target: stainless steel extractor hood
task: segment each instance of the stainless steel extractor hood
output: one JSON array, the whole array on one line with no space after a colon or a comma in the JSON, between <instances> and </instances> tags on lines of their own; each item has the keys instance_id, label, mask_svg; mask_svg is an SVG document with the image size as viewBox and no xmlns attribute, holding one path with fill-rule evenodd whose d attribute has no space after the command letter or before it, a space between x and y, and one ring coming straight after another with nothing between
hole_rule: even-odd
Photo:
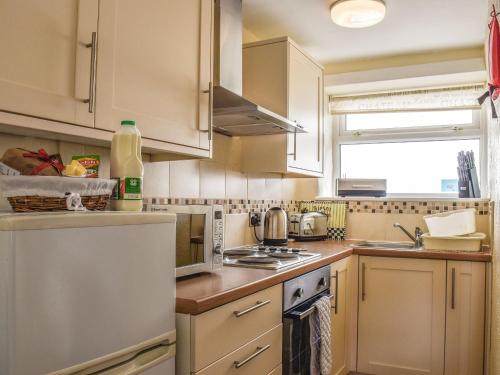
<instances>
[{"instance_id":1,"label":"stainless steel extractor hood","mask_svg":"<svg viewBox=\"0 0 500 375\"><path fill-rule=\"evenodd\" d=\"M235 136L265 135L289 133L305 133L304 129L295 122L290 120L256 104L242 96L242 35L241 0L215 0L214 67L213 108L213 130L226 135Z\"/></svg>"}]
</instances>

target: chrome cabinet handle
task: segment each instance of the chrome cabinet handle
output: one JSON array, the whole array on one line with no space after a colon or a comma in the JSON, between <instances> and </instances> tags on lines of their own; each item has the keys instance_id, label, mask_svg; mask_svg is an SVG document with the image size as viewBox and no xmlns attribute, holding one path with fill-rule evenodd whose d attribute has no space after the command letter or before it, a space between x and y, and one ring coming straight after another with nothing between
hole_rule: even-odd
<instances>
[{"instance_id":1,"label":"chrome cabinet handle","mask_svg":"<svg viewBox=\"0 0 500 375\"><path fill-rule=\"evenodd\" d=\"M271 301L269 300L265 300L267 301L257 301L257 303L253 306L246 309L242 311L234 311L233 314L238 318L249 313L266 305L270 303Z\"/></svg>"},{"instance_id":2,"label":"chrome cabinet handle","mask_svg":"<svg viewBox=\"0 0 500 375\"><path fill-rule=\"evenodd\" d=\"M297 132L295 129L294 133L293 150L293 152L292 153L288 153L289 156L293 156L293 159L296 160L297 148ZM298 124L297 122L297 126L301 128L303 128Z\"/></svg>"},{"instance_id":3,"label":"chrome cabinet handle","mask_svg":"<svg viewBox=\"0 0 500 375\"><path fill-rule=\"evenodd\" d=\"M362 301L365 301L366 297L365 282L366 274L365 276L366 270L366 264L364 263L362 263L362 277L361 282L362 286L361 297Z\"/></svg>"},{"instance_id":4,"label":"chrome cabinet handle","mask_svg":"<svg viewBox=\"0 0 500 375\"><path fill-rule=\"evenodd\" d=\"M90 74L89 87L89 98L82 101L85 103L88 103L88 112L93 114L95 103L95 90L96 74L97 40L97 33L92 31L91 38L91 43L85 44L85 48L91 48Z\"/></svg>"},{"instance_id":5,"label":"chrome cabinet handle","mask_svg":"<svg viewBox=\"0 0 500 375\"><path fill-rule=\"evenodd\" d=\"M336 270L335 275L335 301L334 312L336 316L338 312L338 282L339 284L338 278L339 278L338 274L338 270Z\"/></svg>"},{"instance_id":6,"label":"chrome cabinet handle","mask_svg":"<svg viewBox=\"0 0 500 375\"><path fill-rule=\"evenodd\" d=\"M213 124L213 85L211 81L209 83L209 87L207 90L203 90L202 93L204 94L208 94L209 96L209 102L208 107L209 105L208 112L208 129L206 130L201 130L201 132L205 132L208 133L208 140L212 140Z\"/></svg>"},{"instance_id":7,"label":"chrome cabinet handle","mask_svg":"<svg viewBox=\"0 0 500 375\"><path fill-rule=\"evenodd\" d=\"M451 309L455 309L455 302L456 276L456 272L455 268L452 268L451 279Z\"/></svg>"},{"instance_id":8,"label":"chrome cabinet handle","mask_svg":"<svg viewBox=\"0 0 500 375\"><path fill-rule=\"evenodd\" d=\"M235 368L237 368L237 369L243 366L247 363L261 354L270 348L271 345L267 344L269 345L267 345L263 347L257 347L255 352L245 359L241 361L235 361L234 364Z\"/></svg>"}]
</instances>

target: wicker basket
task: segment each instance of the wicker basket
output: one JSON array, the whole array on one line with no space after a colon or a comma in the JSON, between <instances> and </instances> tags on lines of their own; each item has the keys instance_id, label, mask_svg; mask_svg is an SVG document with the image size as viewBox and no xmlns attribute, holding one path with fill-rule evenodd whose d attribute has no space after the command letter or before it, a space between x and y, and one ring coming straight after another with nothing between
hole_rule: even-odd
<instances>
[{"instance_id":1,"label":"wicker basket","mask_svg":"<svg viewBox=\"0 0 500 375\"><path fill-rule=\"evenodd\" d=\"M91 211L101 211L105 210L109 202L112 191L116 183L115 180L92 178L75 178L52 176L0 176L0 192L8 201L15 212L31 212L79 210L82 206ZM76 203L77 207L72 205Z\"/></svg>"},{"instance_id":2,"label":"wicker basket","mask_svg":"<svg viewBox=\"0 0 500 375\"><path fill-rule=\"evenodd\" d=\"M67 210L66 198L35 196L15 196L7 198L11 206L15 212L30 212L59 211L63 211ZM82 196L81 199L82 204L87 210L96 211L104 211L109 201L110 197L109 195L96 195L92 196Z\"/></svg>"}]
</instances>

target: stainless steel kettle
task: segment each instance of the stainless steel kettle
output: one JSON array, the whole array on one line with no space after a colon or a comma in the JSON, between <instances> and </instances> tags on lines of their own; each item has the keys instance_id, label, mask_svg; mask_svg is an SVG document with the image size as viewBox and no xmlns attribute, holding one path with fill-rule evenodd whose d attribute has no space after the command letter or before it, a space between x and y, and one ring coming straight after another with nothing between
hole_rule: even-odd
<instances>
[{"instance_id":1,"label":"stainless steel kettle","mask_svg":"<svg viewBox=\"0 0 500 375\"><path fill-rule=\"evenodd\" d=\"M287 214L282 208L278 207L272 207L266 212L264 222L264 245L278 245L276 246L285 245L288 243L288 227Z\"/></svg>"}]
</instances>

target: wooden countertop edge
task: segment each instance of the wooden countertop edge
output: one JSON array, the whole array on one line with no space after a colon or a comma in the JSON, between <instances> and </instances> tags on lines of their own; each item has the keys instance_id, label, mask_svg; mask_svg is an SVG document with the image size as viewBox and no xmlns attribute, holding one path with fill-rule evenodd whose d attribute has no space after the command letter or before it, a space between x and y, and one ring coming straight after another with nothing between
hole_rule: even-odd
<instances>
[{"instance_id":1,"label":"wooden countertop edge","mask_svg":"<svg viewBox=\"0 0 500 375\"><path fill-rule=\"evenodd\" d=\"M403 250L370 248L366 249L347 246L340 251L324 256L320 259L305 264L299 267L283 271L255 281L251 283L199 299L199 300L176 297L176 313L180 313L193 315L197 315L236 300L260 291L311 271L322 267L352 255L391 257L425 259L448 260L483 262L491 262L492 258L492 254L488 251L474 252L456 252L424 250Z\"/></svg>"},{"instance_id":2,"label":"wooden countertop edge","mask_svg":"<svg viewBox=\"0 0 500 375\"><path fill-rule=\"evenodd\" d=\"M425 259L446 260L469 261L480 262L491 262L492 258L491 252L456 252L432 250L403 250L368 248L354 248L352 253L356 255L371 256L407 258Z\"/></svg>"},{"instance_id":3,"label":"wooden countertop edge","mask_svg":"<svg viewBox=\"0 0 500 375\"><path fill-rule=\"evenodd\" d=\"M176 313L181 313L195 315L202 313L225 304L252 294L267 288L281 283L285 281L330 264L347 257L352 254L352 248L347 247L340 252L335 253L331 255L325 256L320 259L313 261L296 268L292 268L272 275L249 284L201 299L197 300L176 298Z\"/></svg>"}]
</instances>

